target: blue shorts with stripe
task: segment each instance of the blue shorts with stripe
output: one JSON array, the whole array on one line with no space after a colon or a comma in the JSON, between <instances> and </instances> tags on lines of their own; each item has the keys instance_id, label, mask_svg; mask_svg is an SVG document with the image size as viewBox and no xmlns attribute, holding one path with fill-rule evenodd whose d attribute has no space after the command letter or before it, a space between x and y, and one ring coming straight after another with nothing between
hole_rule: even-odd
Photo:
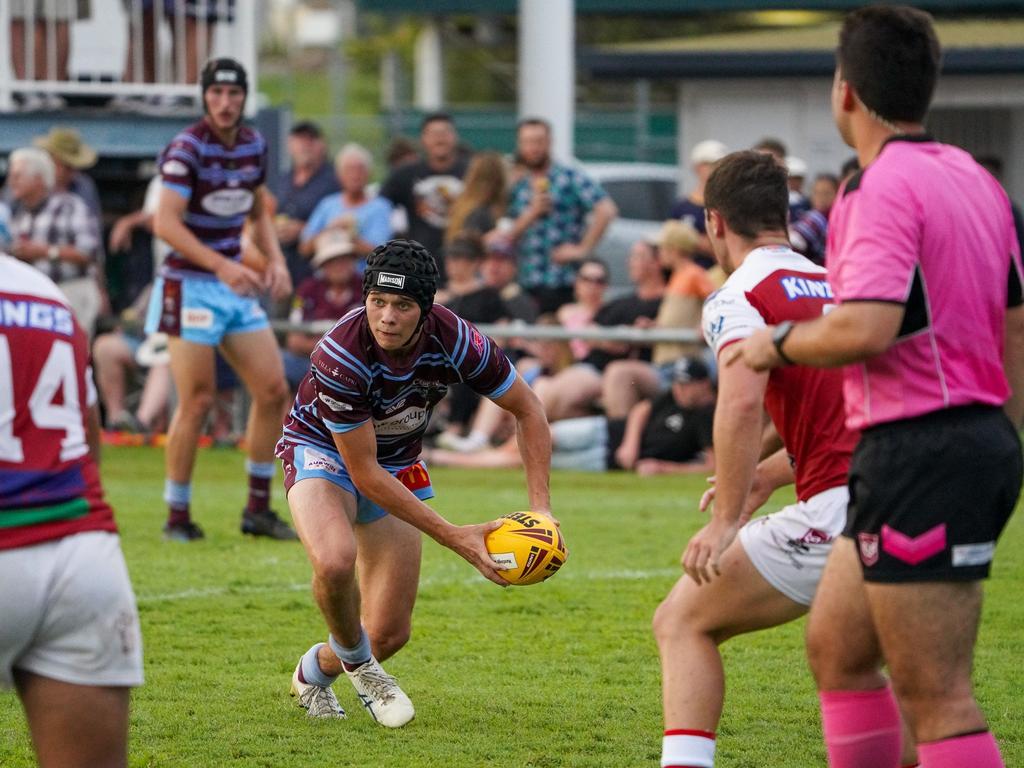
<instances>
[{"instance_id":1,"label":"blue shorts with stripe","mask_svg":"<svg viewBox=\"0 0 1024 768\"><path fill-rule=\"evenodd\" d=\"M318 446L302 445L282 441L278 445L276 453L282 460L286 493L299 481L310 478L324 479L353 495L357 503L356 523L364 524L373 522L387 515L387 511L360 493L354 484L348 471L338 453ZM410 466L387 470L420 500L432 499L435 494L425 465L421 460Z\"/></svg>"},{"instance_id":2,"label":"blue shorts with stripe","mask_svg":"<svg viewBox=\"0 0 1024 768\"><path fill-rule=\"evenodd\" d=\"M218 279L206 277L181 277L161 276L155 280L146 318L145 330L147 334L161 332L192 342L209 346L218 346L226 335L258 331L270 327L267 315L256 298L238 295Z\"/></svg>"}]
</instances>

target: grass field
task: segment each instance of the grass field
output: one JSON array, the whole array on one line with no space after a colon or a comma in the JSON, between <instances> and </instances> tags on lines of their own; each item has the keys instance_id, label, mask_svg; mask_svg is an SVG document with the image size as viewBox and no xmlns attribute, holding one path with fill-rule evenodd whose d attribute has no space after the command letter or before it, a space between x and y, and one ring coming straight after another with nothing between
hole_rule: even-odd
<instances>
[{"instance_id":1,"label":"grass field","mask_svg":"<svg viewBox=\"0 0 1024 768\"><path fill-rule=\"evenodd\" d=\"M326 634L308 590L309 568L299 544L246 540L237 531L243 457L234 451L201 452L193 507L209 538L200 544L174 545L161 542L162 453L154 448L107 449L102 472L122 528L123 544L139 601L145 646L147 684L133 697L130 750L132 766L361 766L552 768L559 766L657 766L661 738L659 667L649 625L653 610L678 575L679 550L703 519L696 507L703 480L561 473L553 475L553 500L571 551L568 563L555 578L539 586L499 590L451 553L427 541L412 643L387 664L416 704L417 719L399 731L385 731L359 710L352 688L342 679L336 687L348 721L311 722L288 696L289 677L301 652ZM825 765L814 690L801 654L802 622L732 641L724 648L729 688L719 739L718 766L795 768ZM989 587L976 676L981 700L1000 739L1007 765L1024 765L1023 636L1024 522L1018 515L1005 533ZM433 470L437 509L456 522L477 522L523 507L524 494L519 472ZM0 692L0 767L31 766L31 751L20 708L13 694Z\"/></svg>"}]
</instances>

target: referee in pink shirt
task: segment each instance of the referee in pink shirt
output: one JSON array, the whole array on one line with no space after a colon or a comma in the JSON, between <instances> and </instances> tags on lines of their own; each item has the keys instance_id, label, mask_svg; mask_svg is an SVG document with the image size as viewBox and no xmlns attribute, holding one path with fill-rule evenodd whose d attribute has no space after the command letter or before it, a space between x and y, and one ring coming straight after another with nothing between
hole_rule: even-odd
<instances>
[{"instance_id":1,"label":"referee in pink shirt","mask_svg":"<svg viewBox=\"0 0 1024 768\"><path fill-rule=\"evenodd\" d=\"M836 542L811 609L807 646L820 694L826 744L832 768L899 768L901 707L925 768L1000 768L1005 765L972 692L971 671L982 600L981 581L988 576L996 542L1018 500L1022 477L1019 429L1024 413L1024 318L1021 259L1008 200L1000 185L962 149L938 143L924 133L923 124L939 71L940 49L929 15L909 7L875 6L850 13L840 34L832 96L833 116L843 140L856 150L863 171L848 179L831 214L826 263L839 306L816 321L770 327L735 345L726 357L760 370L796 363L821 367L843 366L847 425L863 433L850 466L850 503L844 536ZM880 670L887 665L892 687Z\"/></svg>"}]
</instances>

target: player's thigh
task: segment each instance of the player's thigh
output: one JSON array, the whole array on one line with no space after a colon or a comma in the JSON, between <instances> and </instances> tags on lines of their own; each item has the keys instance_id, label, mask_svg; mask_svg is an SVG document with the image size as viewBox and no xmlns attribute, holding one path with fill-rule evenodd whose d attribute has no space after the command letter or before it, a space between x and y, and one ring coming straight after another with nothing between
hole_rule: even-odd
<instances>
[{"instance_id":1,"label":"player's thigh","mask_svg":"<svg viewBox=\"0 0 1024 768\"><path fill-rule=\"evenodd\" d=\"M806 613L808 607L791 599L770 584L754 566L740 541L736 538L724 552L720 561L720 574L707 583L700 585L688 577L681 578L658 609L655 619L656 634L660 637L668 637L693 632L710 635L718 644L734 636L786 623Z\"/></svg>"},{"instance_id":2,"label":"player's thigh","mask_svg":"<svg viewBox=\"0 0 1024 768\"><path fill-rule=\"evenodd\" d=\"M867 595L883 654L900 697L935 699L944 699L959 695L970 695L970 681L974 646L977 635L982 601L982 587L980 582L929 582L897 584L867 583Z\"/></svg>"},{"instance_id":3,"label":"player's thigh","mask_svg":"<svg viewBox=\"0 0 1024 768\"><path fill-rule=\"evenodd\" d=\"M369 523L355 526L358 543L358 569L364 621L371 632L375 627L385 631L407 631L418 589L421 558L421 534L418 529L392 515L387 515Z\"/></svg>"},{"instance_id":4,"label":"player's thigh","mask_svg":"<svg viewBox=\"0 0 1024 768\"><path fill-rule=\"evenodd\" d=\"M856 546L852 539L842 535L834 543L811 607L807 630L807 646L809 659L821 690L832 690L844 688L878 673L881 662L881 650L874 627Z\"/></svg>"},{"instance_id":5,"label":"player's thigh","mask_svg":"<svg viewBox=\"0 0 1024 768\"><path fill-rule=\"evenodd\" d=\"M103 687L71 684L17 669L15 676L18 692L24 707L41 768L119 768L126 765L130 689L126 687Z\"/></svg>"},{"instance_id":6,"label":"player's thigh","mask_svg":"<svg viewBox=\"0 0 1024 768\"><path fill-rule=\"evenodd\" d=\"M189 341L173 336L168 338L168 350L170 358L170 369L175 388L180 400L186 401L194 397L202 395L212 396L215 390L215 348L211 346Z\"/></svg>"},{"instance_id":7,"label":"player's thigh","mask_svg":"<svg viewBox=\"0 0 1024 768\"><path fill-rule=\"evenodd\" d=\"M287 395L287 387L283 365L277 343L272 331L268 327L260 330L228 334L224 337L221 344L221 350L225 358L241 379L246 388L255 400L274 399Z\"/></svg>"},{"instance_id":8,"label":"player's thigh","mask_svg":"<svg viewBox=\"0 0 1024 768\"><path fill-rule=\"evenodd\" d=\"M356 500L354 494L325 478L311 477L297 481L288 489L287 498L293 522L317 575L327 578L352 571L355 567L356 551L356 538L352 527L356 514Z\"/></svg>"}]
</instances>

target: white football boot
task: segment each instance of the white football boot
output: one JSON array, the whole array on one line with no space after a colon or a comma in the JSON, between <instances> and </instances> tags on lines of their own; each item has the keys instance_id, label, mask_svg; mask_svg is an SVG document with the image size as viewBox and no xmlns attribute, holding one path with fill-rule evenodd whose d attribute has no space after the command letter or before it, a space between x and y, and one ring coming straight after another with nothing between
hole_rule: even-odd
<instances>
[{"instance_id":1,"label":"white football boot","mask_svg":"<svg viewBox=\"0 0 1024 768\"><path fill-rule=\"evenodd\" d=\"M294 672L291 684L291 695L297 697L299 705L307 710L307 716L314 718L332 718L345 719L346 715L339 703L332 689L302 682L299 676L302 659Z\"/></svg>"},{"instance_id":2,"label":"white football boot","mask_svg":"<svg viewBox=\"0 0 1024 768\"><path fill-rule=\"evenodd\" d=\"M403 726L413 719L415 712L411 701L398 685L394 677L385 672L377 660L371 656L369 661L361 665L354 670L346 672L366 710L377 722L387 727L395 728Z\"/></svg>"}]
</instances>

